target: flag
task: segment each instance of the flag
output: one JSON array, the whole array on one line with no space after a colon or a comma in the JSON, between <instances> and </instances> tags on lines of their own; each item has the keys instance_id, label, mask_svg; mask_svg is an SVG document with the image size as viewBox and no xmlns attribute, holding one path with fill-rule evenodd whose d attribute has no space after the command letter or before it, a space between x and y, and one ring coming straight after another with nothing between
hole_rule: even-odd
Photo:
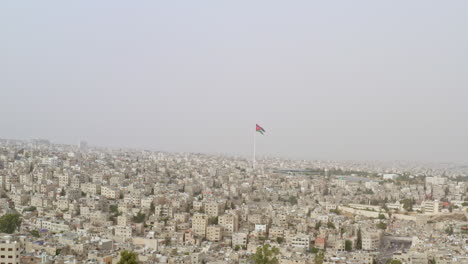
<instances>
[{"instance_id":1,"label":"flag","mask_svg":"<svg viewBox=\"0 0 468 264\"><path fill-rule=\"evenodd\" d=\"M262 135L266 132L262 127L257 124L256 125L256 132L258 132L262 134Z\"/></svg>"}]
</instances>

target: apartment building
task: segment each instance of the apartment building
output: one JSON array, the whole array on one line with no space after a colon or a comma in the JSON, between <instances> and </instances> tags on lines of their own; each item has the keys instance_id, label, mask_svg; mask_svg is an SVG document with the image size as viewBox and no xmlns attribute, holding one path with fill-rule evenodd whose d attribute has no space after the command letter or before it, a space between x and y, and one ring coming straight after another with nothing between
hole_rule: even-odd
<instances>
[{"instance_id":1,"label":"apartment building","mask_svg":"<svg viewBox=\"0 0 468 264\"><path fill-rule=\"evenodd\" d=\"M217 225L212 225L207 227L207 232L206 230L207 235L206 236L208 241L217 242L221 241L223 237L223 229L221 226Z\"/></svg>"},{"instance_id":2,"label":"apartment building","mask_svg":"<svg viewBox=\"0 0 468 264\"><path fill-rule=\"evenodd\" d=\"M207 236L206 235L206 231L208 224L208 215L206 214L201 214L199 213L194 215L192 219L192 229L194 233L203 237Z\"/></svg>"},{"instance_id":3,"label":"apartment building","mask_svg":"<svg viewBox=\"0 0 468 264\"><path fill-rule=\"evenodd\" d=\"M239 223L237 215L231 214L225 214L227 215L223 215L218 218L218 224L224 228L224 233L229 236L233 233L238 231L238 227Z\"/></svg>"},{"instance_id":4,"label":"apartment building","mask_svg":"<svg viewBox=\"0 0 468 264\"><path fill-rule=\"evenodd\" d=\"M21 250L20 249L20 245L21 244L16 241L6 240L0 240L0 264L19 264L20 262L21 255L20 254Z\"/></svg>"}]
</instances>

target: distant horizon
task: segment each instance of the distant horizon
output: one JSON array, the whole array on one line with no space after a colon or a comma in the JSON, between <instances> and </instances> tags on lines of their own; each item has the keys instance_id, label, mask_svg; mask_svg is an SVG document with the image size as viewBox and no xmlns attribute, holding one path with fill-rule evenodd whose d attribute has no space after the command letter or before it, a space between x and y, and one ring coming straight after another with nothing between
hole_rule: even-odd
<instances>
[{"instance_id":1,"label":"distant horizon","mask_svg":"<svg viewBox=\"0 0 468 264\"><path fill-rule=\"evenodd\" d=\"M197 154L213 156L223 156L244 158L248 161L251 161L253 155L224 152L214 153L216 152L206 152L198 151L200 152L184 151L172 151L168 150L144 147L118 146L104 146L92 143L86 140L81 140L75 143L57 142L52 139L35 137L24 139L4 138L0 137L0 140L26 141L39 140L47 140L53 145L62 145L78 147L80 142L83 141L87 143L90 148L102 149L125 150L133 150L144 151L159 152L173 154ZM257 155L258 161L262 158L273 159L275 158L284 160L299 161L307 161L311 162L315 161L326 162L371 162L386 163L401 162L408 163L427 164L440 165L444 164L459 165L468 165L468 163L449 161L436 161L414 160L376 160L368 159L370 160L348 159L318 159L298 158L283 156L274 156L266 154Z\"/></svg>"}]
</instances>

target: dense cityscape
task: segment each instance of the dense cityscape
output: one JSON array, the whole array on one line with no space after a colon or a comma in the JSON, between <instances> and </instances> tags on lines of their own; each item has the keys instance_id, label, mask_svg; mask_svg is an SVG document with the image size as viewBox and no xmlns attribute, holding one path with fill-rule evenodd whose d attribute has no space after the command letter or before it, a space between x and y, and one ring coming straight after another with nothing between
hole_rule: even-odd
<instances>
[{"instance_id":1,"label":"dense cityscape","mask_svg":"<svg viewBox=\"0 0 468 264\"><path fill-rule=\"evenodd\" d=\"M258 158L254 169L251 158L187 153L172 153L132 149L110 149L91 147L85 141L75 145L54 144L46 140L0 140L0 234L0 263L95 263L99 264L132 263L165 263L216 264L221 263L340 264L344 263L361 264L383 263L442 264L468 263L468 166L447 163L441 164L401 162L313 161L272 158Z\"/></svg>"}]
</instances>

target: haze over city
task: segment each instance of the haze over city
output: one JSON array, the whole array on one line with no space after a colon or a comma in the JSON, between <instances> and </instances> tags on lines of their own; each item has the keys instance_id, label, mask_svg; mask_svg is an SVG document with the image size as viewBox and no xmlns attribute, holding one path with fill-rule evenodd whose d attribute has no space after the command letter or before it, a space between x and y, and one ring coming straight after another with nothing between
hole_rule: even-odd
<instances>
[{"instance_id":1,"label":"haze over city","mask_svg":"<svg viewBox=\"0 0 468 264\"><path fill-rule=\"evenodd\" d=\"M0 2L0 264L419 264L468 264L468 1L400 1L262 1L108 1L25 1Z\"/></svg>"},{"instance_id":2,"label":"haze over city","mask_svg":"<svg viewBox=\"0 0 468 264\"><path fill-rule=\"evenodd\" d=\"M340 2L280 1L198 1L170 2L81 1L72 3L60 1L9 1L0 4L0 87L2 102L0 106L0 138L24 139L47 138L54 142L75 144L83 139L96 146L132 147L181 152L195 152L251 155L255 123L261 124L268 131L264 137L257 137L257 154L305 159L398 160L446 161L466 163L468 156L468 88L468 34L464 33L468 27L467 1L395 1L387 2L365 1Z\"/></svg>"}]
</instances>

